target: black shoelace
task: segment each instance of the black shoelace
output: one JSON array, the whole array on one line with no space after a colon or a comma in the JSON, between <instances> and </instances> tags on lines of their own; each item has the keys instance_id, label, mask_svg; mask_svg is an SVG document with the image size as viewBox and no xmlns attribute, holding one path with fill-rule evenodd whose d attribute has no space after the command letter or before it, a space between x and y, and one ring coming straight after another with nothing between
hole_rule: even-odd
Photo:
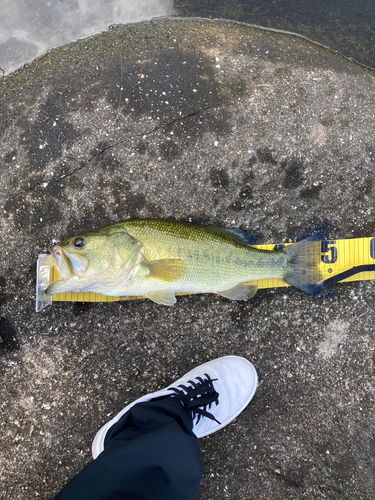
<instances>
[{"instance_id":1,"label":"black shoelace","mask_svg":"<svg viewBox=\"0 0 375 500\"><path fill-rule=\"evenodd\" d=\"M214 388L212 382L218 379L211 379L209 375L205 374L206 378L198 377L194 380L189 380L188 383L191 386L179 385L179 389L172 387L168 389L177 393L171 397L178 397L187 411L189 411L193 420L196 418L196 425L202 417L206 417L217 422L219 424L221 423L215 418L213 414L208 412L207 407L209 410L214 402L216 406L219 404L219 393Z\"/></svg>"}]
</instances>

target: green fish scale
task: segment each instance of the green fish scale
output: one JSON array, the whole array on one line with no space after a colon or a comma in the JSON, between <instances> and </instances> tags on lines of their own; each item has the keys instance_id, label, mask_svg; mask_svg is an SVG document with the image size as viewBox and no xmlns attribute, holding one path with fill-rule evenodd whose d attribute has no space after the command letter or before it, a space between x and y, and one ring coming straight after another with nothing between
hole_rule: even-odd
<instances>
[{"instance_id":1,"label":"green fish scale","mask_svg":"<svg viewBox=\"0 0 375 500\"><path fill-rule=\"evenodd\" d=\"M286 265L286 254L282 251L265 251L241 244L231 235L220 229L166 220L149 219L128 221L121 226L129 235L141 243L143 256L150 261L162 259L181 259L186 262L188 271L179 282L182 286L190 284L200 285L202 289L215 288L221 284L230 287L244 280L251 280L282 276Z\"/></svg>"}]
</instances>

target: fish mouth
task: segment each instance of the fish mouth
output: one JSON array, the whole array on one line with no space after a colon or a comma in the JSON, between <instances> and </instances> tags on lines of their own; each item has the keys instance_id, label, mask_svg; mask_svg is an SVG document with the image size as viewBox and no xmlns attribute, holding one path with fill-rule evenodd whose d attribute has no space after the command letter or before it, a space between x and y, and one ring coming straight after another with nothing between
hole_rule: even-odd
<instances>
[{"instance_id":1,"label":"fish mouth","mask_svg":"<svg viewBox=\"0 0 375 500\"><path fill-rule=\"evenodd\" d=\"M74 276L81 276L86 270L88 266L88 261L83 255L79 255L73 254L67 251L63 247L56 245L50 249L54 263L58 272L59 272L61 278L70 278Z\"/></svg>"},{"instance_id":2,"label":"fish mouth","mask_svg":"<svg viewBox=\"0 0 375 500\"><path fill-rule=\"evenodd\" d=\"M69 270L72 272L68 273L70 266L71 268L70 261L65 255L63 249L59 246L55 246L49 249L53 259L55 266L61 277L65 277L67 278L73 275L73 269Z\"/></svg>"}]
</instances>

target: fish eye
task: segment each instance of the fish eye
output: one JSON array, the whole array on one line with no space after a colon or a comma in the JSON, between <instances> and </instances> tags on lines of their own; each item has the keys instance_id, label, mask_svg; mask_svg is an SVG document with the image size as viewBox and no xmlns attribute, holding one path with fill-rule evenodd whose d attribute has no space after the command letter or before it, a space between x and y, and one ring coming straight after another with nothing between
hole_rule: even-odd
<instances>
[{"instance_id":1,"label":"fish eye","mask_svg":"<svg viewBox=\"0 0 375 500\"><path fill-rule=\"evenodd\" d=\"M74 239L73 243L74 247L80 249L84 247L85 245L85 241L81 238L77 238L75 239Z\"/></svg>"}]
</instances>

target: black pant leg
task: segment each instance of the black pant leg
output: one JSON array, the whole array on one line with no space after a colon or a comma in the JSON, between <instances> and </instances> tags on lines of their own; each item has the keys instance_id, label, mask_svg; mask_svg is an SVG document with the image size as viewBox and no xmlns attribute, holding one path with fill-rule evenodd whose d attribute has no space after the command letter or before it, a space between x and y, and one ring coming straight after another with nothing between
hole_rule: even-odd
<instances>
[{"instance_id":1,"label":"black pant leg","mask_svg":"<svg viewBox=\"0 0 375 500\"><path fill-rule=\"evenodd\" d=\"M104 451L67 484L52 500L195 500L203 472L203 467L198 440L192 431L192 420L177 398L168 398L135 405L106 434Z\"/></svg>"}]
</instances>

